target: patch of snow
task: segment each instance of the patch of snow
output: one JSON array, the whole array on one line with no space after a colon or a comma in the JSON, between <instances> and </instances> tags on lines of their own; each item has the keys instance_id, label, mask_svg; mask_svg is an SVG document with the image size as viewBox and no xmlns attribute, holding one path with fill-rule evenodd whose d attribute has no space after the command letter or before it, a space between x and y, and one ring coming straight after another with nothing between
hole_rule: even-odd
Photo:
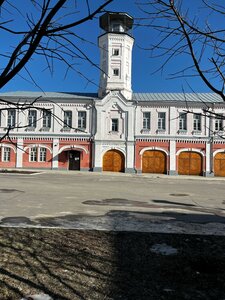
<instances>
[{"instance_id":1,"label":"patch of snow","mask_svg":"<svg viewBox=\"0 0 225 300\"><path fill-rule=\"evenodd\" d=\"M178 253L178 250L175 248L164 243L160 244L156 244L154 245L150 248L151 252L158 254L165 255L174 255Z\"/></svg>"},{"instance_id":2,"label":"patch of snow","mask_svg":"<svg viewBox=\"0 0 225 300\"><path fill-rule=\"evenodd\" d=\"M36 295L32 295L26 296L27 297L20 299L23 300L53 300L53 298L46 294L34 294Z\"/></svg>"}]
</instances>

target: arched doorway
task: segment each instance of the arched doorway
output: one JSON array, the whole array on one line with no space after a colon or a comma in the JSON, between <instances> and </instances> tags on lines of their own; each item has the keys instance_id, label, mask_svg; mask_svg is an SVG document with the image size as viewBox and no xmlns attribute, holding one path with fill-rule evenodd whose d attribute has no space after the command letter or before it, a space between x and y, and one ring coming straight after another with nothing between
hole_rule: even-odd
<instances>
[{"instance_id":1,"label":"arched doorway","mask_svg":"<svg viewBox=\"0 0 225 300\"><path fill-rule=\"evenodd\" d=\"M68 161L69 165L68 169L71 170L80 170L80 151L70 150L72 151L68 151Z\"/></svg>"},{"instance_id":2,"label":"arched doorway","mask_svg":"<svg viewBox=\"0 0 225 300\"><path fill-rule=\"evenodd\" d=\"M215 155L214 162L214 175L217 176L224 177L225 175L225 152L220 152L222 153L218 153Z\"/></svg>"},{"instance_id":3,"label":"arched doorway","mask_svg":"<svg viewBox=\"0 0 225 300\"><path fill-rule=\"evenodd\" d=\"M120 172L124 172L125 168L125 158L122 152L121 152L117 150L110 150L106 152L103 157L103 171Z\"/></svg>"},{"instance_id":4,"label":"arched doorway","mask_svg":"<svg viewBox=\"0 0 225 300\"><path fill-rule=\"evenodd\" d=\"M142 173L153 173L166 174L167 172L167 158L165 153L161 151L155 150L146 150L143 155L142 158Z\"/></svg>"},{"instance_id":5,"label":"arched doorway","mask_svg":"<svg viewBox=\"0 0 225 300\"><path fill-rule=\"evenodd\" d=\"M184 151L179 154L178 163L178 174L181 175L202 175L203 171L203 166L202 155L196 152L192 151Z\"/></svg>"}]
</instances>

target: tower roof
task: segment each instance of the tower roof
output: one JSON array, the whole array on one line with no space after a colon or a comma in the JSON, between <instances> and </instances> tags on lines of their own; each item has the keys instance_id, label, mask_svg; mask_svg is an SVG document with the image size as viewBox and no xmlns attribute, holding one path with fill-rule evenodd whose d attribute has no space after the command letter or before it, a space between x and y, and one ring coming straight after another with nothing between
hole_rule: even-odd
<instances>
[{"instance_id":1,"label":"tower roof","mask_svg":"<svg viewBox=\"0 0 225 300\"><path fill-rule=\"evenodd\" d=\"M118 21L123 24L126 29L126 30L130 30L132 28L133 24L133 17L132 17L128 14L124 12L107 12L100 17L99 21L100 27L106 31L109 31L110 26L112 22L117 21Z\"/></svg>"}]
</instances>

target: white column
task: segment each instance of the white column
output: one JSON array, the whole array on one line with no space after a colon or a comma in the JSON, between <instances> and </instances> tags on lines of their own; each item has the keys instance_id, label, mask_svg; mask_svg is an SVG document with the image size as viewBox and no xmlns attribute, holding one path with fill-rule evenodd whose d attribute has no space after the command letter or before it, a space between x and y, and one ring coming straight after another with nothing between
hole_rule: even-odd
<instances>
[{"instance_id":1,"label":"white column","mask_svg":"<svg viewBox=\"0 0 225 300\"><path fill-rule=\"evenodd\" d=\"M128 173L133 173L135 172L134 167L134 143L132 142L127 142L126 153L127 154L126 161L126 165L125 172Z\"/></svg>"},{"instance_id":2,"label":"white column","mask_svg":"<svg viewBox=\"0 0 225 300\"><path fill-rule=\"evenodd\" d=\"M214 176L214 173L210 171L214 171L212 170L211 169L211 147L210 142L207 142L206 145L206 163L205 176Z\"/></svg>"},{"instance_id":3,"label":"white column","mask_svg":"<svg viewBox=\"0 0 225 300\"><path fill-rule=\"evenodd\" d=\"M169 112L169 123L170 127L169 129L169 133L171 136L175 136L177 132L177 112L175 107L170 107Z\"/></svg>"},{"instance_id":4,"label":"white column","mask_svg":"<svg viewBox=\"0 0 225 300\"><path fill-rule=\"evenodd\" d=\"M95 141L94 152L94 162L93 171L102 171L102 145L99 143Z\"/></svg>"},{"instance_id":5,"label":"white column","mask_svg":"<svg viewBox=\"0 0 225 300\"><path fill-rule=\"evenodd\" d=\"M23 147L23 140L22 138L18 138L17 140L16 159L16 168L22 168L23 166L23 156L24 152Z\"/></svg>"},{"instance_id":6,"label":"white column","mask_svg":"<svg viewBox=\"0 0 225 300\"><path fill-rule=\"evenodd\" d=\"M63 126L64 117L64 113L62 109L59 105L54 105L53 108L52 114L53 112L52 121L52 128L51 130L55 133L60 133ZM54 117L55 116L57 117Z\"/></svg>"},{"instance_id":7,"label":"white column","mask_svg":"<svg viewBox=\"0 0 225 300\"><path fill-rule=\"evenodd\" d=\"M171 140L170 143L170 166L169 175L177 175L176 164L176 142L175 140Z\"/></svg>"},{"instance_id":8,"label":"white column","mask_svg":"<svg viewBox=\"0 0 225 300\"><path fill-rule=\"evenodd\" d=\"M59 139L53 139L53 146L52 161L52 169L58 169L58 160L59 144Z\"/></svg>"}]
</instances>

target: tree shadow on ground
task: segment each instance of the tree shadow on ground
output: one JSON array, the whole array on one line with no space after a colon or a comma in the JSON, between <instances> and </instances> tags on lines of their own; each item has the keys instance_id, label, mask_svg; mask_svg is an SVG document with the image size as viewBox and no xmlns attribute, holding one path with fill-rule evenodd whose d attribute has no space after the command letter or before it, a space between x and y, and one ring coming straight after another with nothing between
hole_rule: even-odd
<instances>
[{"instance_id":1,"label":"tree shadow on ground","mask_svg":"<svg viewBox=\"0 0 225 300\"><path fill-rule=\"evenodd\" d=\"M0 296L1 300L19 299L28 294L45 293L51 296L56 300L80 299L103 300L121 299L125 300L132 299L138 300L155 299L223 299L225 292L224 274L225 270L225 236L190 235L186 234L158 233L98 231L94 230L68 230L57 228L48 229L34 228L1 228L0 230ZM165 216L165 214L148 213L127 211L111 211L105 216L111 224L112 228L119 225L119 219L125 223L135 219L149 218L149 222L152 222L151 218ZM151 251L153 246L163 244L175 248L178 253L169 256ZM45 222L51 226L60 226L59 218L72 222L85 216L71 216L48 218ZM167 217L177 221L181 220L185 215L177 213L167 213ZM190 218L194 216L198 222L205 222L200 214L188 217ZM86 217L91 223L94 218L98 221L98 217ZM215 216L211 215L213 221Z\"/></svg>"}]
</instances>

